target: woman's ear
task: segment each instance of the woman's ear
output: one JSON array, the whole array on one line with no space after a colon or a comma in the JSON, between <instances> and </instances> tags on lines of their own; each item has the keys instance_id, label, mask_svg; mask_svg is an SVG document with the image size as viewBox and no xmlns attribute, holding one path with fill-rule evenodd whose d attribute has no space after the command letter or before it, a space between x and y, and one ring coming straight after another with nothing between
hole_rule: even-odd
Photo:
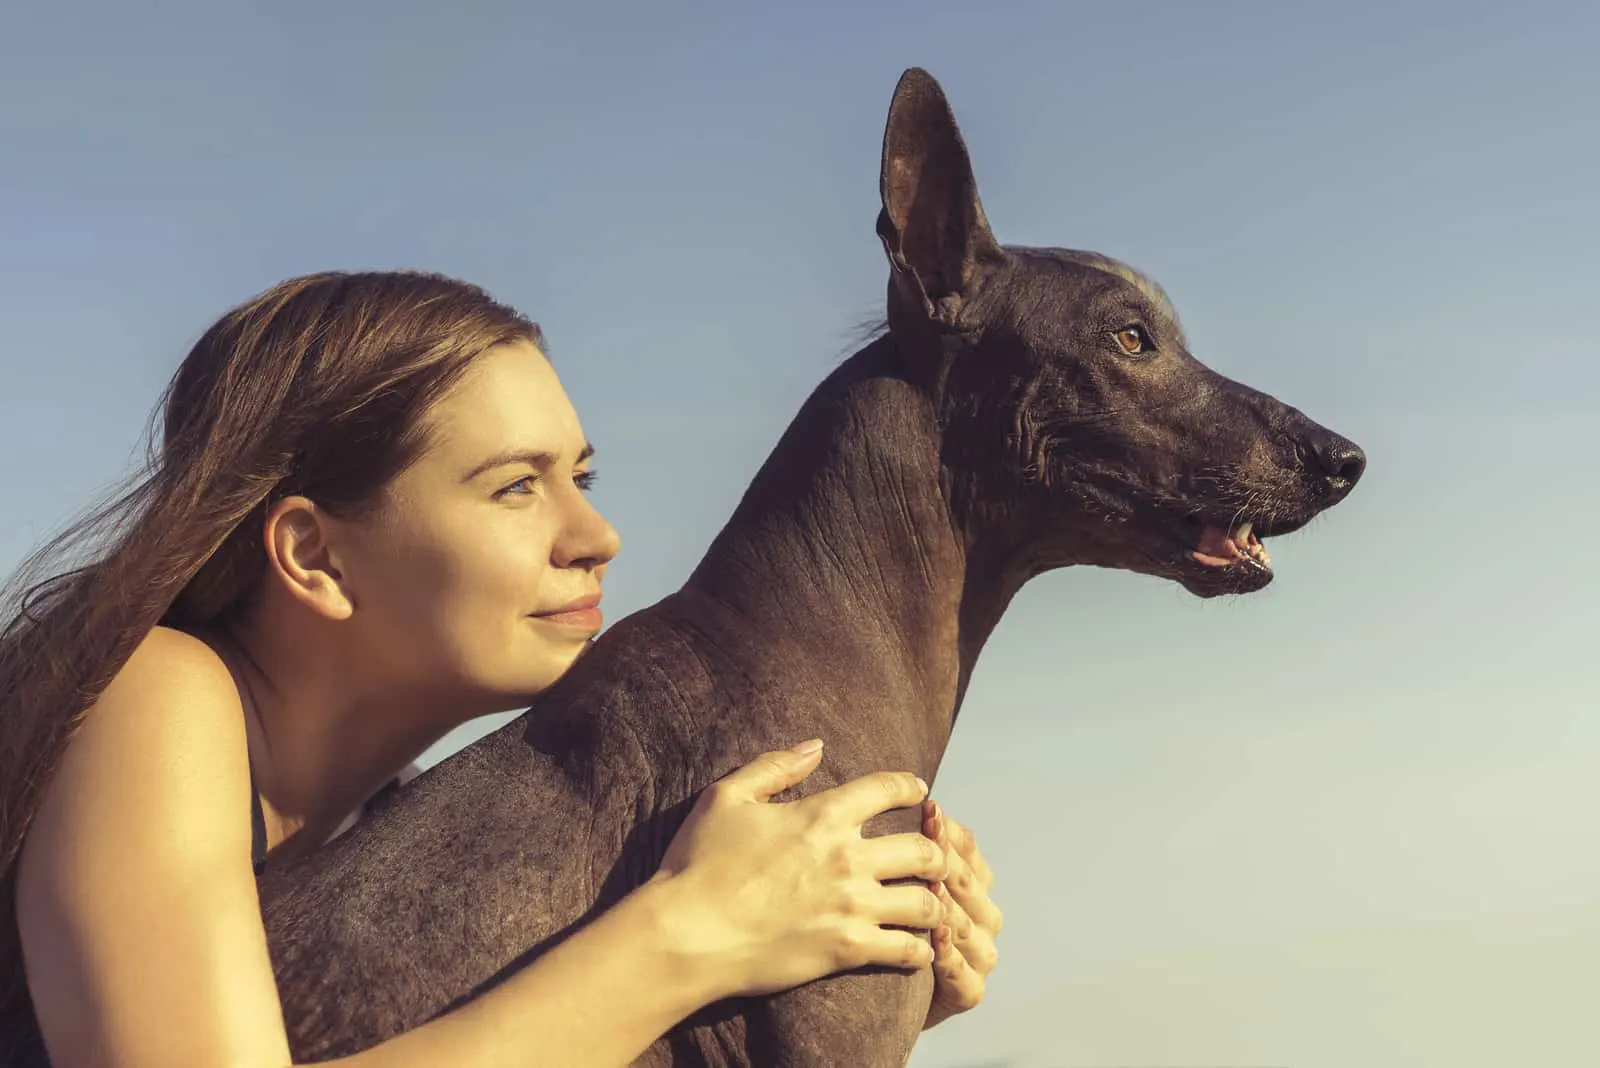
<instances>
[{"instance_id":1,"label":"woman's ear","mask_svg":"<svg viewBox=\"0 0 1600 1068\"><path fill-rule=\"evenodd\" d=\"M336 621L348 619L354 610L353 598L337 562L332 543L334 521L313 502L304 496L290 496L271 505L264 522L263 541L268 560L269 576L300 603L325 618Z\"/></svg>"}]
</instances>

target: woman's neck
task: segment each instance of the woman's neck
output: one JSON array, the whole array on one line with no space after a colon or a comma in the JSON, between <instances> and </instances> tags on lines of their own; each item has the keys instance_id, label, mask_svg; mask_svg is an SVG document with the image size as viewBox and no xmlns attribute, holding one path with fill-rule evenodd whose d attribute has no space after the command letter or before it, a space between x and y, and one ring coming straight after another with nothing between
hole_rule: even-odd
<instances>
[{"instance_id":1,"label":"woman's neck","mask_svg":"<svg viewBox=\"0 0 1600 1068\"><path fill-rule=\"evenodd\" d=\"M331 837L348 817L453 725L439 720L440 703L430 695L399 692L367 676L335 627L265 598L225 628L202 635L223 657L239 686L244 707L251 769L266 819L269 845L292 857L310 851Z\"/></svg>"}]
</instances>

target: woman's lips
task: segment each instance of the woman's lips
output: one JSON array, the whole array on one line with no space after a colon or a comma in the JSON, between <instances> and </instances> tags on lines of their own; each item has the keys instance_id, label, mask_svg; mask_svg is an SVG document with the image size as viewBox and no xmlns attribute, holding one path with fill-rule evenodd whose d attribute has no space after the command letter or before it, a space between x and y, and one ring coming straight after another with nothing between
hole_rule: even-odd
<instances>
[{"instance_id":1,"label":"woman's lips","mask_svg":"<svg viewBox=\"0 0 1600 1068\"><path fill-rule=\"evenodd\" d=\"M598 630L603 623L603 615L599 608L600 596L595 594L571 602L559 608L546 612L535 613L534 618L559 625L588 630Z\"/></svg>"}]
</instances>

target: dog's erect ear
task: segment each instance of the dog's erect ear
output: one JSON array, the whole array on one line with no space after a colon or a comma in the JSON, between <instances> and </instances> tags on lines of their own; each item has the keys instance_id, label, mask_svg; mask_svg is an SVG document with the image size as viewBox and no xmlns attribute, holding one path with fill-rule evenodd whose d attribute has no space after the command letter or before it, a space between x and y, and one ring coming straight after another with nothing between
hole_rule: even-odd
<instances>
[{"instance_id":1,"label":"dog's erect ear","mask_svg":"<svg viewBox=\"0 0 1600 1068\"><path fill-rule=\"evenodd\" d=\"M967 151L946 97L933 77L918 67L904 72L894 93L884 137L880 183L882 207L876 226L893 268L897 286L909 286L908 296L920 297L928 316L953 324L964 293L982 267L999 261L1004 256L988 225L979 197Z\"/></svg>"}]
</instances>

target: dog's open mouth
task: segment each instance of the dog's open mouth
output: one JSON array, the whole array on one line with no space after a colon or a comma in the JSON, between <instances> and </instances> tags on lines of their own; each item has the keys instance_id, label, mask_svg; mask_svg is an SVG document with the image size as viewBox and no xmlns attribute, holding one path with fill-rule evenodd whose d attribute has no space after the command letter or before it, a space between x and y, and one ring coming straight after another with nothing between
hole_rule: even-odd
<instances>
[{"instance_id":1,"label":"dog's open mouth","mask_svg":"<svg viewBox=\"0 0 1600 1068\"><path fill-rule=\"evenodd\" d=\"M1223 527L1208 523L1204 526L1195 549L1191 551L1190 557L1197 562L1208 567L1226 568L1242 565L1263 571L1270 571L1270 558L1262 543L1253 530L1251 522L1246 521L1230 527Z\"/></svg>"}]
</instances>

